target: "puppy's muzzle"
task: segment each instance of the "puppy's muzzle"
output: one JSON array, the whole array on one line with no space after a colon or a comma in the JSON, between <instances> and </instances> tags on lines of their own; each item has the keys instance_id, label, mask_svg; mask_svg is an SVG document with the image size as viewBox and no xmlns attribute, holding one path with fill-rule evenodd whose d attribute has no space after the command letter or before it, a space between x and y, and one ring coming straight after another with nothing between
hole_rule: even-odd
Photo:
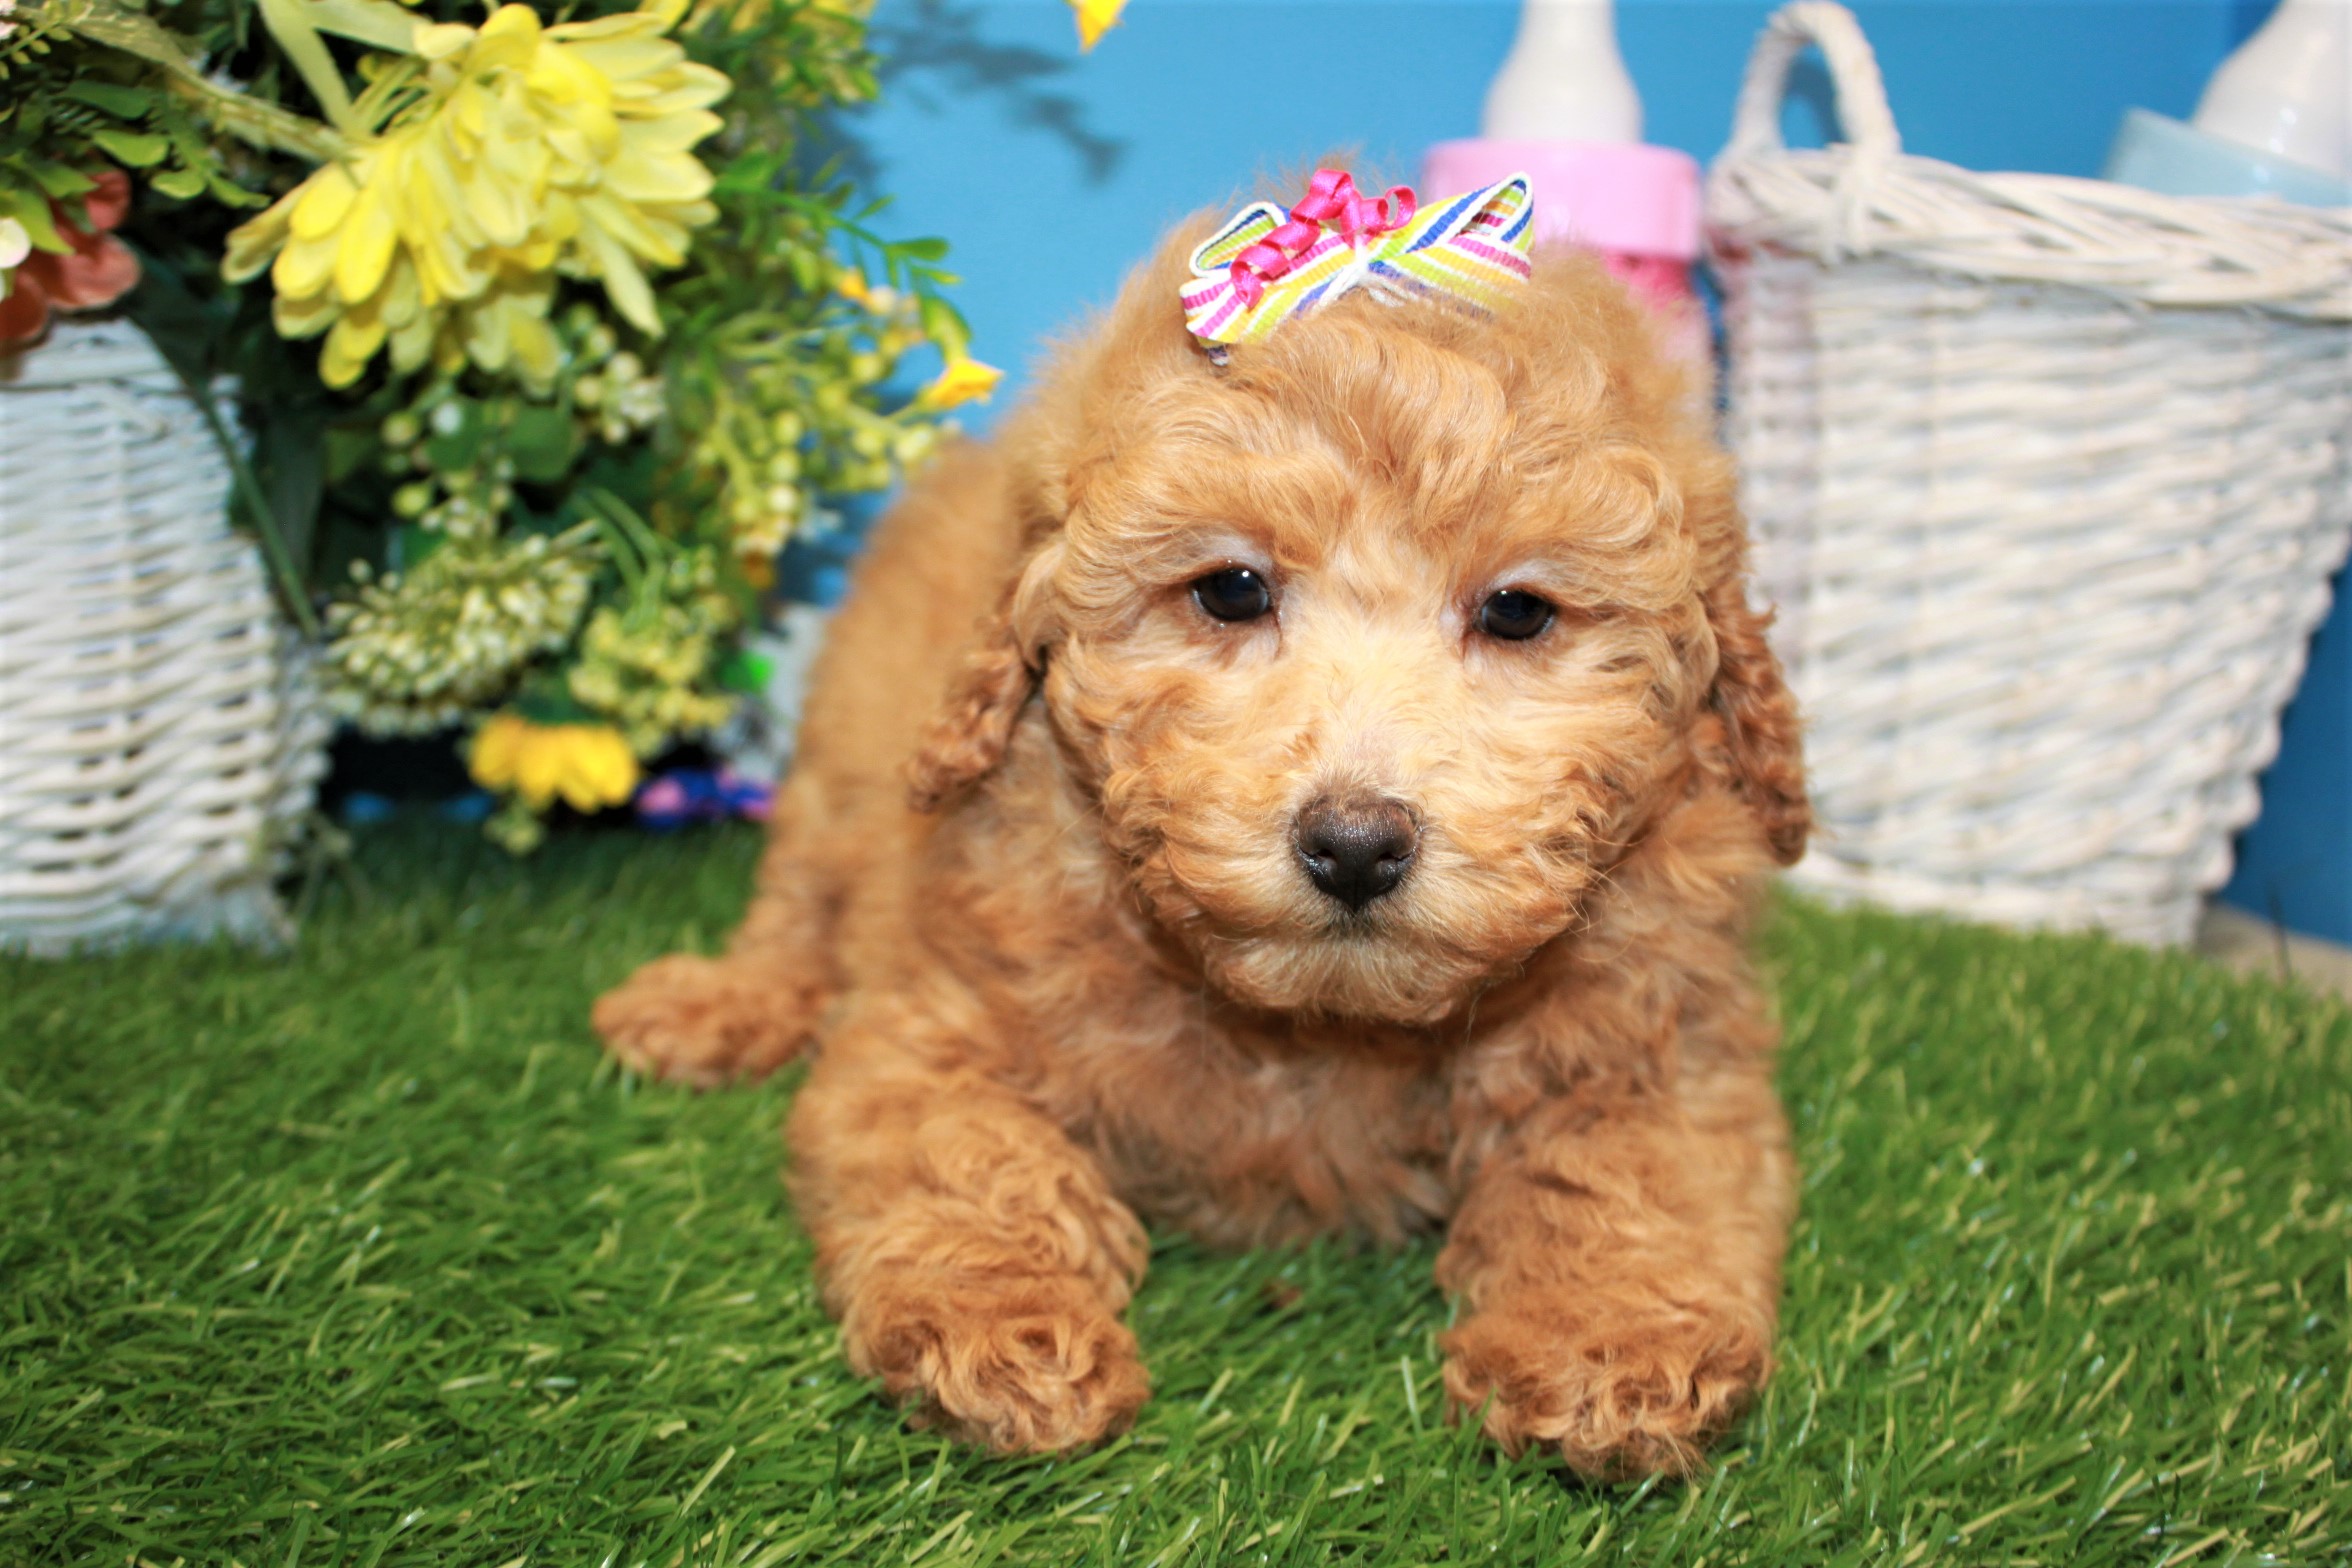
<instances>
[{"instance_id":1,"label":"puppy's muzzle","mask_svg":"<svg viewBox=\"0 0 2352 1568\"><path fill-rule=\"evenodd\" d=\"M1400 885L1410 870L1419 837L1410 813L1393 801L1344 802L1319 799L1301 811L1296 828L1296 840L1305 872L1321 892L1357 911Z\"/></svg>"}]
</instances>

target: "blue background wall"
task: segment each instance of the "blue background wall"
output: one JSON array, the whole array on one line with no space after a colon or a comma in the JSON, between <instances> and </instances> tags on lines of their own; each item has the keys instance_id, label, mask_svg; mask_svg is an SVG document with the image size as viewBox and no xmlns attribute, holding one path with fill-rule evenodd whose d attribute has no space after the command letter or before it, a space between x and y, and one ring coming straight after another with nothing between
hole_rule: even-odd
<instances>
[{"instance_id":1,"label":"blue background wall","mask_svg":"<svg viewBox=\"0 0 2352 1568\"><path fill-rule=\"evenodd\" d=\"M888 69L882 102L843 121L844 155L896 202L879 222L892 233L948 235L977 354L1012 371L996 405L966 420L982 427L1017 394L1021 372L1051 336L1103 301L1169 222L1198 207L1288 193L1280 176L1343 150L1356 168L1410 181L1429 143L1475 132L1483 95L1516 27L1517 0L1132 0L1125 22L1082 58L1062 0L879 0L873 23ZM2120 114L2134 104L2186 117L2211 69L2268 14L2268 0L1850 0L1877 52L1907 149L1967 166L2095 175ZM2289 724L2265 819L2249 837L2233 901L2352 942L2352 626L2339 614ZM1772 6L1760 0L1619 0L1619 42L1647 107L1648 139L1710 159L1725 141L1746 56ZM1786 124L1792 140L1822 140L1827 86L1818 68L1801 70Z\"/></svg>"},{"instance_id":2,"label":"blue background wall","mask_svg":"<svg viewBox=\"0 0 2352 1568\"><path fill-rule=\"evenodd\" d=\"M2352 944L2352 606L2344 602L2352 589L2352 573L2338 573L2336 608L2314 643L2301 691L2285 715L2279 759L2263 778L2264 814L2240 840L2238 869L2221 896L2243 909L2340 943Z\"/></svg>"},{"instance_id":3,"label":"blue background wall","mask_svg":"<svg viewBox=\"0 0 2352 1568\"><path fill-rule=\"evenodd\" d=\"M843 122L852 149L895 202L885 221L895 231L949 236L979 356L1016 370L1087 305L1100 303L1171 221L1202 206L1283 194L1278 177L1335 150L1408 181L1429 143L1475 133L1482 100L1516 28L1517 0L1131 0L1124 23L1082 57L1062 0L879 0L873 23L888 69L882 103ZM1853 6L1877 51L1908 149L1971 166L2095 175L2122 110L2136 104L2185 117L2210 71L2268 8L2261 0L1860 0ZM1724 143L1750 43L1774 7L1763 0L1619 0L1620 45L1647 107L1647 138L1709 160ZM1802 102L1789 114L1791 135L1818 142L1823 116ZM1798 84L1826 102L1825 80L1813 69Z\"/></svg>"}]
</instances>

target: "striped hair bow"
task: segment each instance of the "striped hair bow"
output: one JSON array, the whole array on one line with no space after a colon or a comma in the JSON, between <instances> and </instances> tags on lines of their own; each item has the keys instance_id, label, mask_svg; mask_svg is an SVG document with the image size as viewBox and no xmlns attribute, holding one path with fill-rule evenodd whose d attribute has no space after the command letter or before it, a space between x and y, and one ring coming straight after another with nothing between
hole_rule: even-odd
<instances>
[{"instance_id":1,"label":"striped hair bow","mask_svg":"<svg viewBox=\"0 0 2352 1568\"><path fill-rule=\"evenodd\" d=\"M1530 273L1532 198L1523 174L1422 209L1409 188L1399 187L1376 199L1362 195L1345 172L1320 170L1305 196L1289 213L1265 201L1246 207L1191 256L1194 277L1180 291L1188 329L1212 348L1264 339L1281 324L1362 286L1387 299L1447 293L1483 307Z\"/></svg>"}]
</instances>

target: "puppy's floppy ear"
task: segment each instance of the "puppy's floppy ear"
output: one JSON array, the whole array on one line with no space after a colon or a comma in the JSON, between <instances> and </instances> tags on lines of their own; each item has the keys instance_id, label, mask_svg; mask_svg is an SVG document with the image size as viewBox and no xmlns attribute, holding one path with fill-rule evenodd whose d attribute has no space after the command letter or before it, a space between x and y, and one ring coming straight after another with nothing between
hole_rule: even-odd
<instances>
[{"instance_id":1,"label":"puppy's floppy ear","mask_svg":"<svg viewBox=\"0 0 2352 1568\"><path fill-rule=\"evenodd\" d=\"M1718 666L1709 704L1722 720L1734 784L1757 815L1774 856L1782 865L1793 865L1803 854L1813 823L1803 772L1800 723L1793 700L1765 634L1771 617L1750 607L1741 572L1723 575L1703 597L1718 649Z\"/></svg>"},{"instance_id":2,"label":"puppy's floppy ear","mask_svg":"<svg viewBox=\"0 0 2352 1568\"><path fill-rule=\"evenodd\" d=\"M935 811L951 797L981 779L1002 761L1020 713L1036 689L1041 670L1032 669L1012 635L1009 612L1000 611L981 626L979 642L969 651L952 682L943 708L932 720L908 769L911 805L918 811Z\"/></svg>"},{"instance_id":3,"label":"puppy's floppy ear","mask_svg":"<svg viewBox=\"0 0 2352 1568\"><path fill-rule=\"evenodd\" d=\"M1042 681L1049 645L1058 634L1054 581L1064 555L1064 525L1090 474L1108 465L1120 434L1102 413L1130 392L1176 376L1211 373L1185 327L1178 287L1190 275L1189 256L1214 225L1215 212L1206 210L1177 227L1152 258L1129 275L1116 301L1079 337L1062 345L1026 404L995 439L1007 455L1010 497L1023 537L1033 543L998 611L983 624L908 770L913 807L930 812L987 775L1002 761L1022 713Z\"/></svg>"},{"instance_id":4,"label":"puppy's floppy ear","mask_svg":"<svg viewBox=\"0 0 2352 1568\"><path fill-rule=\"evenodd\" d=\"M1056 538L1030 556L999 609L979 625L976 638L950 682L944 705L932 720L908 768L910 804L918 811L932 812L995 769L1003 759L1021 715L1042 680L1046 656L1045 603L1061 550Z\"/></svg>"}]
</instances>

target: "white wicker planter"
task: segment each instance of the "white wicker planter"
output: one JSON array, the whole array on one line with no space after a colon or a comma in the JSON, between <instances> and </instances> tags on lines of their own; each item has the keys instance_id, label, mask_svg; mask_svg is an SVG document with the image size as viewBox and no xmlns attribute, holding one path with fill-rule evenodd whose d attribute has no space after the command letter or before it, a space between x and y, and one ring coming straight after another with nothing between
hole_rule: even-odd
<instances>
[{"instance_id":1,"label":"white wicker planter","mask_svg":"<svg viewBox=\"0 0 2352 1568\"><path fill-rule=\"evenodd\" d=\"M201 417L149 340L127 323L59 324L43 346L0 362L0 948L46 953L172 934L278 940L285 922L269 884L323 771L328 721L310 693L306 662L273 604L255 547L227 525L228 467Z\"/></svg>"},{"instance_id":2,"label":"white wicker planter","mask_svg":"<svg viewBox=\"0 0 2352 1568\"><path fill-rule=\"evenodd\" d=\"M2232 836L2257 813L2256 789L2352 526L2352 212L2163 197L2094 181L2021 174L1980 175L1903 154L1869 47L1843 7L1809 0L1778 12L1756 47L1732 142L1709 174L1710 243L1725 286L1731 345L1730 428L1756 544L1758 592L1779 610L1774 639L1804 710L1820 835L1795 878L1824 893L2019 925L2102 928L2145 942L2188 938L2203 894L2227 879ZM1786 151L1776 132L1786 70L1808 41L1823 47L1851 145Z\"/></svg>"}]
</instances>

